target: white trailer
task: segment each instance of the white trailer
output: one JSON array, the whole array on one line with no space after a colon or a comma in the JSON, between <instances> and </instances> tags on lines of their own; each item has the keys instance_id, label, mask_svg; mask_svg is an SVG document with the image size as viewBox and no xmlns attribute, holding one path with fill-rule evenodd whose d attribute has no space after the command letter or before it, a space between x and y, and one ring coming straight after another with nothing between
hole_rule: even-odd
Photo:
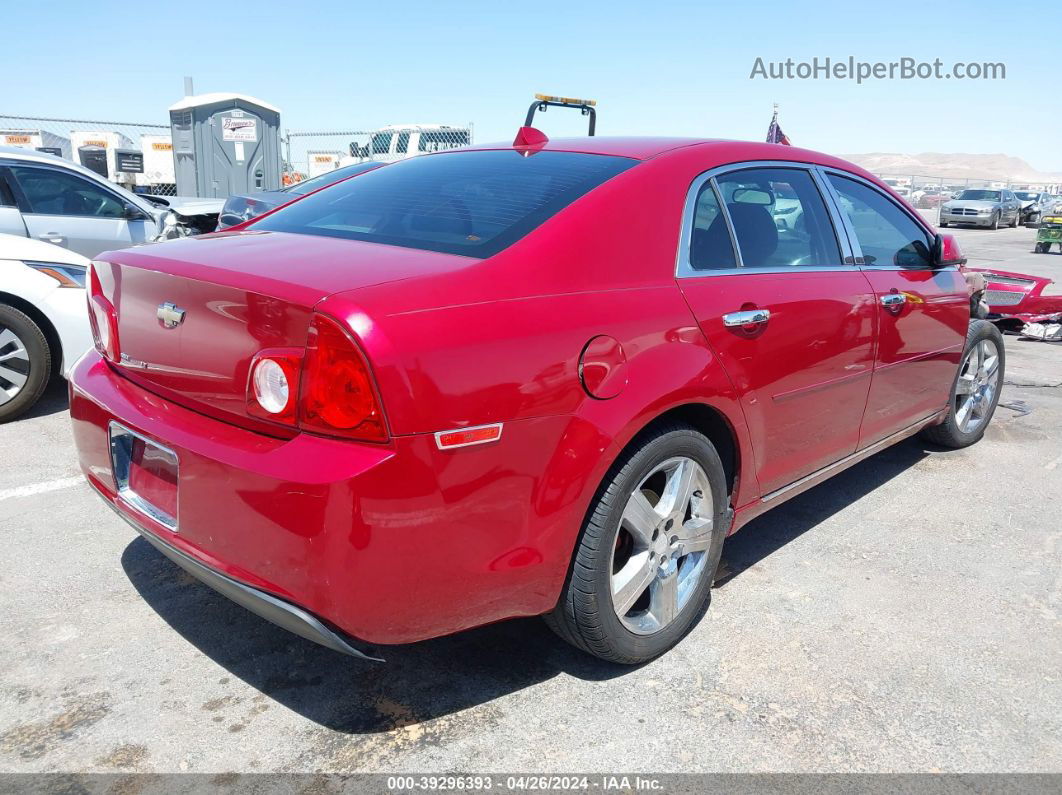
<instances>
[{"instance_id":1,"label":"white trailer","mask_svg":"<svg viewBox=\"0 0 1062 795\"><path fill-rule=\"evenodd\" d=\"M134 149L133 142L123 134L115 131L71 131L70 138L75 162L90 168L111 181L128 186L135 184L135 175L117 171L115 165L115 149ZM106 173L102 173L85 160L91 160L91 152L97 152L102 149L105 156L105 167Z\"/></svg>"},{"instance_id":2,"label":"white trailer","mask_svg":"<svg viewBox=\"0 0 1062 795\"><path fill-rule=\"evenodd\" d=\"M172 139L170 134L141 134L140 139L140 149L143 154L144 172L136 175L136 185L142 189L146 188L148 193L159 195L174 195L176 190L176 185Z\"/></svg>"},{"instance_id":3,"label":"white trailer","mask_svg":"<svg viewBox=\"0 0 1062 795\"><path fill-rule=\"evenodd\" d=\"M58 155L67 159L71 159L71 143L69 139L44 130L36 129L12 129L0 129L0 144L47 152Z\"/></svg>"}]
</instances>

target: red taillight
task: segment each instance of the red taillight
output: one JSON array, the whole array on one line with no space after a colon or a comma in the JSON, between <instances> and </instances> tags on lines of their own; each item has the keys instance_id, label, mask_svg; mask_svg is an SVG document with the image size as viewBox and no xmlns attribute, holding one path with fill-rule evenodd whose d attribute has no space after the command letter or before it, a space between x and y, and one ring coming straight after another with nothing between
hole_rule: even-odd
<instances>
[{"instance_id":1,"label":"red taillight","mask_svg":"<svg viewBox=\"0 0 1062 795\"><path fill-rule=\"evenodd\" d=\"M113 361L118 361L119 355L119 349L117 316L113 305L104 295L96 268L96 263L92 263L89 269L89 286L87 298L89 318L95 347L104 357Z\"/></svg>"},{"instance_id":2,"label":"red taillight","mask_svg":"<svg viewBox=\"0 0 1062 795\"><path fill-rule=\"evenodd\" d=\"M309 331L300 387L299 426L304 430L372 441L387 441L388 435L380 401L367 361L357 345L338 324L323 315L314 315Z\"/></svg>"}]
</instances>

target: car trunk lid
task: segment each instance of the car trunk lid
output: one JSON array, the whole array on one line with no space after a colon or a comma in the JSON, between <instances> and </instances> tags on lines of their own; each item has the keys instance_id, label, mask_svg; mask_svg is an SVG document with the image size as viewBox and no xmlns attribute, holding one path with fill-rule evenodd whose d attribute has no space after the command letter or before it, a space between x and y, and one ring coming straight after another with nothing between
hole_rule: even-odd
<instances>
[{"instance_id":1,"label":"car trunk lid","mask_svg":"<svg viewBox=\"0 0 1062 795\"><path fill-rule=\"evenodd\" d=\"M253 428L272 428L246 412L248 382L253 358L263 350L304 348L314 306L328 295L438 270L466 266L469 258L340 239L278 233L240 232L185 239L104 254L95 265L105 297L114 305L118 323L119 370L136 383L185 406Z\"/></svg>"}]
</instances>

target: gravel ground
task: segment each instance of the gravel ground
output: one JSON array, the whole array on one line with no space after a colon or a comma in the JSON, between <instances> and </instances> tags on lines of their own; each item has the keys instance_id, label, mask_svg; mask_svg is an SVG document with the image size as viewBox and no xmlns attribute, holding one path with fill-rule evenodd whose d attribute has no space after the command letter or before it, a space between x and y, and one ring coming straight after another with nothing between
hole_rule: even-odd
<instances>
[{"instance_id":1,"label":"gravel ground","mask_svg":"<svg viewBox=\"0 0 1062 795\"><path fill-rule=\"evenodd\" d=\"M52 389L32 417L0 427L0 537L4 550L0 587L0 771L270 772L757 771L1062 771L1062 347L1009 339L1009 371L1000 409L983 442L968 451L939 452L912 440L887 450L759 519L728 541L711 612L673 652L636 670L608 666L570 649L535 620L514 621L392 651L386 666L364 664L300 640L236 607L180 572L116 517L78 478L62 387ZM1062 275L1062 256L1030 254L1033 230L957 231L972 263Z\"/></svg>"}]
</instances>

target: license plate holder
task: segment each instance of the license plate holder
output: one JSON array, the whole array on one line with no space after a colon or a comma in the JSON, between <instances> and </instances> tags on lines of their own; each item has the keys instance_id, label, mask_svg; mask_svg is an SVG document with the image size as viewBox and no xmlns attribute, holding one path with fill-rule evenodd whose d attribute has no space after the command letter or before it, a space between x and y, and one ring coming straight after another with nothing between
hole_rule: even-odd
<instances>
[{"instance_id":1,"label":"license plate holder","mask_svg":"<svg viewBox=\"0 0 1062 795\"><path fill-rule=\"evenodd\" d=\"M178 531L178 506L179 460L174 451L112 420L108 429L110 453L116 491L119 500L131 509L144 515L174 533Z\"/></svg>"}]
</instances>

